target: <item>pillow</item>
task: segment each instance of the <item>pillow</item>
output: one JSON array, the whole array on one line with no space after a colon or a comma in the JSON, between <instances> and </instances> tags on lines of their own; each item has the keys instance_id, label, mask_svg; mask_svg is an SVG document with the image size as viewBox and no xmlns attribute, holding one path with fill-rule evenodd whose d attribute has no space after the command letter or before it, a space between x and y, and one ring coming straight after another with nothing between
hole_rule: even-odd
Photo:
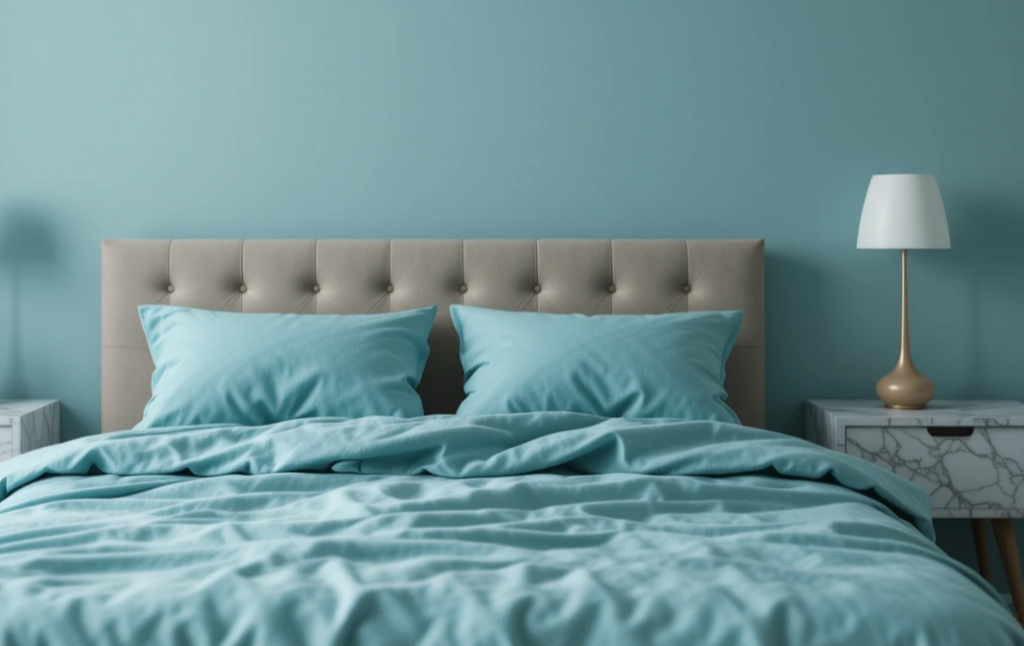
<instances>
[{"instance_id":1,"label":"pillow","mask_svg":"<svg viewBox=\"0 0 1024 646\"><path fill-rule=\"evenodd\" d=\"M429 351L427 341L436 313L435 307L378 315L317 315L234 313L147 304L138 308L155 367L152 379L152 396L136 429L170 426L222 423L255 426L306 417L423 416L422 403L416 391Z\"/></svg>"},{"instance_id":2,"label":"pillow","mask_svg":"<svg viewBox=\"0 0 1024 646\"><path fill-rule=\"evenodd\" d=\"M461 342L460 354L465 373L466 398L457 410L459 415L554 411L568 411L610 417L645 418L673 418L740 423L735 413L725 404L724 369L744 315L740 311L676 313L656 315L602 315L594 316L501 311L454 305L450 309Z\"/></svg>"}]
</instances>

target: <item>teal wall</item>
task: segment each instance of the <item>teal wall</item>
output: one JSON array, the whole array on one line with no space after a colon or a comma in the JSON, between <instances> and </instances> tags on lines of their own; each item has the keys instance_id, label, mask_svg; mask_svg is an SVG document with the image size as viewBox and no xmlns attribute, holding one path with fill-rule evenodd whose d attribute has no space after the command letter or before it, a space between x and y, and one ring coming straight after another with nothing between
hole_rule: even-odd
<instances>
[{"instance_id":1,"label":"teal wall","mask_svg":"<svg viewBox=\"0 0 1024 646\"><path fill-rule=\"evenodd\" d=\"M812 397L871 397L875 380L890 369L897 353L899 308L898 253L855 250L859 211L871 173L926 172L937 174L949 211L953 250L916 253L911 257L913 344L919 368L935 380L940 397L1024 397L1024 2L1017 0L822 0L396 2L185 0L0 1L0 238L0 352L0 396L60 397L64 402L64 439L99 431L99 240L108 237L760 237L767 240L769 425L800 433L802 400Z\"/></svg>"}]
</instances>

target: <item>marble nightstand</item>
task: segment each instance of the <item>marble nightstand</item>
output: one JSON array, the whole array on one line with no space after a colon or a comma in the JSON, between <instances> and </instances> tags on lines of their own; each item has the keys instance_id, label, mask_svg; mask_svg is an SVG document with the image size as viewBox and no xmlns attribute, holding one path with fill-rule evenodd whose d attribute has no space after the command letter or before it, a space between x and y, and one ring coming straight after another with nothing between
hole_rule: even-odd
<instances>
[{"instance_id":1,"label":"marble nightstand","mask_svg":"<svg viewBox=\"0 0 1024 646\"><path fill-rule=\"evenodd\" d=\"M1024 404L1014 401L987 401L981 400L933 401L923 410L889 410L878 400L819 400L807 402L806 420L807 439L830 449L859 457L908 479L930 495L932 516L936 518L965 518L971 520L980 573L988 580L990 575L986 522L991 522L1007 576L1018 618L1024 620L1024 581L1021 577L1020 561L1012 519L1024 517Z\"/></svg>"},{"instance_id":2,"label":"marble nightstand","mask_svg":"<svg viewBox=\"0 0 1024 646\"><path fill-rule=\"evenodd\" d=\"M0 462L34 449L60 442L60 402L56 400L0 400Z\"/></svg>"}]
</instances>

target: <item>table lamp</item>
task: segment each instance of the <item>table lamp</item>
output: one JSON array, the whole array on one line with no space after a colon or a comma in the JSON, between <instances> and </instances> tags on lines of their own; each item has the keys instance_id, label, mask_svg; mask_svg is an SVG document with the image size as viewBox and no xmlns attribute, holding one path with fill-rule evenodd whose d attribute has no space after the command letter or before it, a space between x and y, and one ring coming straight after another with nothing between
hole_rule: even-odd
<instances>
[{"instance_id":1,"label":"table lamp","mask_svg":"<svg viewBox=\"0 0 1024 646\"><path fill-rule=\"evenodd\" d=\"M918 372L911 357L908 318L907 253L909 249L950 249L950 240L945 209L936 179L932 175L909 174L873 175L869 185L861 216L857 246L861 249L898 249L902 251L902 317L900 354L895 368L876 383L876 392L887 407L895 409L923 409L934 396L934 385L930 380Z\"/></svg>"}]
</instances>

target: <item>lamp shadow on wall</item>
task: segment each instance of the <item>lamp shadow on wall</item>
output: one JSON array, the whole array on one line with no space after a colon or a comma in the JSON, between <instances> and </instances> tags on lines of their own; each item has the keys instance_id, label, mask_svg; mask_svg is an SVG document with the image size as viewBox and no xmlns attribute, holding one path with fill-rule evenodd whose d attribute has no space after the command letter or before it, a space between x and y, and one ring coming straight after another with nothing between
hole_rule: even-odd
<instances>
[{"instance_id":1,"label":"lamp shadow on wall","mask_svg":"<svg viewBox=\"0 0 1024 646\"><path fill-rule=\"evenodd\" d=\"M45 209L25 204L15 204L0 209L0 313L0 347L7 351L0 351L0 398L25 398L27 389L24 378L25 361L22 330L26 320L31 313L24 310L23 282L32 272L53 262L57 256L53 224L54 219Z\"/></svg>"},{"instance_id":2,"label":"lamp shadow on wall","mask_svg":"<svg viewBox=\"0 0 1024 646\"><path fill-rule=\"evenodd\" d=\"M967 287L967 300L959 305L968 315L965 339L967 354L963 368L961 396L972 398L1024 398L1024 390L993 376L991 366L987 365L985 345L1000 344L1006 358L1024 366L1024 333L1019 332L1021 322L1002 308L1019 309L1024 313L1024 255L1019 241L1024 240L1024 206L1009 204L1002 204L979 198L960 199L954 211L962 216L950 219L952 245L949 256L939 258L922 254L923 261L930 265L927 270L938 275L947 275L951 281L958 280ZM991 325L985 325L986 319L990 323L994 320L1004 322L1006 339L991 339ZM994 302L1001 311L991 310Z\"/></svg>"}]
</instances>

